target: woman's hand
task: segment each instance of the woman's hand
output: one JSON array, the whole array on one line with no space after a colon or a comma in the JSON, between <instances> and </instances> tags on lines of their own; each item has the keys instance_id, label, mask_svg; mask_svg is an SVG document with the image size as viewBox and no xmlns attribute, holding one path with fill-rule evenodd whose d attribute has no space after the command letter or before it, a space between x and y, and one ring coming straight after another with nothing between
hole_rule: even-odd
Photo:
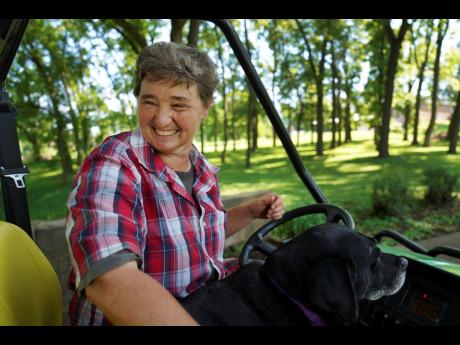
<instances>
[{"instance_id":1,"label":"woman's hand","mask_svg":"<svg viewBox=\"0 0 460 345\"><path fill-rule=\"evenodd\" d=\"M271 219L274 220L279 219L283 216L284 212L284 203L282 197L274 193L267 193L258 198L253 200L248 203L248 207L253 218Z\"/></svg>"},{"instance_id":2,"label":"woman's hand","mask_svg":"<svg viewBox=\"0 0 460 345\"><path fill-rule=\"evenodd\" d=\"M252 221L257 218L276 220L281 218L284 213L284 203L282 197L274 193L270 192L250 201L239 205L227 210L227 220L226 237L228 237L240 230Z\"/></svg>"}]
</instances>

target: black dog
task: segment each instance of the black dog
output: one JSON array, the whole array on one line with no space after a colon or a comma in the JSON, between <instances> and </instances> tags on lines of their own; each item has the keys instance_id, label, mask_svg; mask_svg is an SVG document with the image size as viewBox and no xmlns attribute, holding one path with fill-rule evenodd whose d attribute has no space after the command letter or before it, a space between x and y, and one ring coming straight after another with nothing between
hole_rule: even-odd
<instances>
[{"instance_id":1,"label":"black dog","mask_svg":"<svg viewBox=\"0 0 460 345\"><path fill-rule=\"evenodd\" d=\"M402 287L408 263L406 259L382 252L377 248L375 240L337 224L326 224L313 227L276 250L267 258L264 264L250 263L222 280L209 283L180 301L183 306L200 325L340 325L353 324L359 322L359 302L364 299L375 300L383 296L394 294Z\"/></svg>"}]
</instances>

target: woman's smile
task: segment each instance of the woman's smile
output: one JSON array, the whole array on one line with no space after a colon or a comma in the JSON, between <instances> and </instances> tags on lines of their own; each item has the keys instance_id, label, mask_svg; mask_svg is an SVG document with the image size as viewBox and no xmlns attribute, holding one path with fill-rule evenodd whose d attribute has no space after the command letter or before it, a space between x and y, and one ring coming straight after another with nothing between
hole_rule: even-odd
<instances>
[{"instance_id":1,"label":"woman's smile","mask_svg":"<svg viewBox=\"0 0 460 345\"><path fill-rule=\"evenodd\" d=\"M160 130L156 128L153 128L153 129L155 133L156 134L163 137L169 136L173 136L175 134L179 132L179 129L173 130Z\"/></svg>"}]
</instances>

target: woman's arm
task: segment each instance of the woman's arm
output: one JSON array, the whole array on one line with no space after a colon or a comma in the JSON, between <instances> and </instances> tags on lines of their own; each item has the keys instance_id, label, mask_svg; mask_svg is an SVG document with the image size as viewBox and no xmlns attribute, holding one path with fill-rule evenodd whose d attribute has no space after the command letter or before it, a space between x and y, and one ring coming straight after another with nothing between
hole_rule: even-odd
<instances>
[{"instance_id":1,"label":"woman's arm","mask_svg":"<svg viewBox=\"0 0 460 345\"><path fill-rule=\"evenodd\" d=\"M143 272L138 270L137 265L135 261L131 261L112 270L102 275L96 279L89 285L85 289L86 297L102 311L112 324L117 325L198 325L196 321L191 317L174 297L159 283Z\"/></svg>"},{"instance_id":2,"label":"woman's arm","mask_svg":"<svg viewBox=\"0 0 460 345\"><path fill-rule=\"evenodd\" d=\"M273 193L268 193L260 197L227 210L227 221L226 238L232 235L257 218L268 219L280 219L284 213L284 206L283 199L279 196Z\"/></svg>"}]
</instances>

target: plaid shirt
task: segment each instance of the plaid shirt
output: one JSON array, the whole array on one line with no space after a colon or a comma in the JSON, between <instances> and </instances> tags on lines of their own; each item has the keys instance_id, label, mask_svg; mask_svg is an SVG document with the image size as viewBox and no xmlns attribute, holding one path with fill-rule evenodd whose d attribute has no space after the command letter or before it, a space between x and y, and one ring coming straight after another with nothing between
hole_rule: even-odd
<instances>
[{"instance_id":1,"label":"plaid shirt","mask_svg":"<svg viewBox=\"0 0 460 345\"><path fill-rule=\"evenodd\" d=\"M71 256L72 268L69 279L69 288L75 291L69 307L71 324L92 325L110 324L101 312L80 292L90 282L84 282L88 270L115 253L123 252L134 253L137 257L140 269L159 282L176 297L184 297L206 283L213 275L216 269L220 280L226 274L223 257L226 222L226 214L221 201L216 173L218 169L212 165L193 147L190 158L195 167L194 198L188 194L177 174L162 161L137 128L134 132L125 132L109 137L86 158L76 176L67 203L69 210L66 234Z\"/></svg>"}]
</instances>

